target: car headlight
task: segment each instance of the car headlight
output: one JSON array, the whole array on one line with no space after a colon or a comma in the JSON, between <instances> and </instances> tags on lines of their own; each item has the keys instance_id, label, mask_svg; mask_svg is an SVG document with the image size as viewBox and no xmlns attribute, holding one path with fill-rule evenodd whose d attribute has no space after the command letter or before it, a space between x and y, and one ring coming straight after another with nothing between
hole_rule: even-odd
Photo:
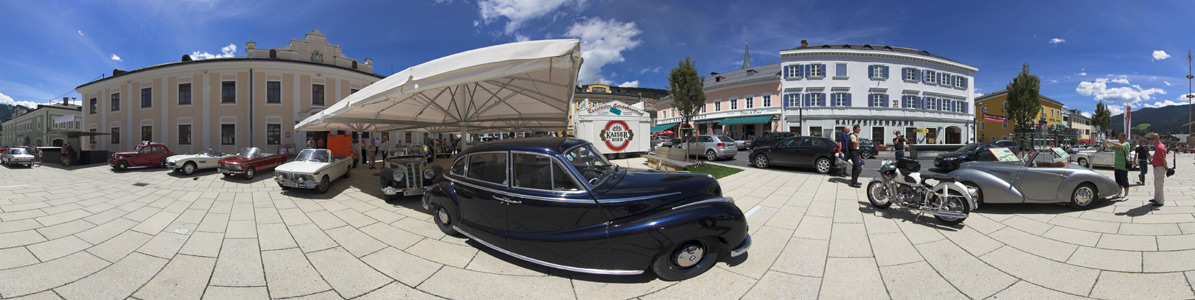
<instances>
[{"instance_id":1,"label":"car headlight","mask_svg":"<svg viewBox=\"0 0 1195 300\"><path fill-rule=\"evenodd\" d=\"M431 180L435 174L433 170L429 169L426 169L423 171L423 175L424 179L429 180Z\"/></svg>"},{"instance_id":2,"label":"car headlight","mask_svg":"<svg viewBox=\"0 0 1195 300\"><path fill-rule=\"evenodd\" d=\"M392 177L394 180L395 181L403 181L403 180L405 177L404 173L397 170L395 170L395 171L392 176Z\"/></svg>"}]
</instances>

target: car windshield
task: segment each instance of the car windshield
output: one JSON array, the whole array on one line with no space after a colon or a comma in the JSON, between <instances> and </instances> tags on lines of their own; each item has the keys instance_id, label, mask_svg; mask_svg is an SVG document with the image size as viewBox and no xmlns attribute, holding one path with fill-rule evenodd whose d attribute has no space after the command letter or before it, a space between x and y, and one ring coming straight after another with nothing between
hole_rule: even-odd
<instances>
[{"instance_id":1,"label":"car windshield","mask_svg":"<svg viewBox=\"0 0 1195 300\"><path fill-rule=\"evenodd\" d=\"M960 152L970 152L974 151L978 149L980 145L979 143L972 143L964 146L957 151Z\"/></svg>"},{"instance_id":2,"label":"car windshield","mask_svg":"<svg viewBox=\"0 0 1195 300\"><path fill-rule=\"evenodd\" d=\"M718 136L719 139L723 142L730 143L734 143L735 141L735 140L729 137L725 136Z\"/></svg>"},{"instance_id":3,"label":"car windshield","mask_svg":"<svg viewBox=\"0 0 1195 300\"><path fill-rule=\"evenodd\" d=\"M214 150L209 148L202 151L200 154L210 156L222 156L222 154Z\"/></svg>"},{"instance_id":4,"label":"car windshield","mask_svg":"<svg viewBox=\"0 0 1195 300\"><path fill-rule=\"evenodd\" d=\"M585 180L590 183L595 185L603 180L607 175L613 174L615 167L602 156L601 154L594 150L590 144L576 147L565 152L564 156L575 169L580 172Z\"/></svg>"},{"instance_id":5,"label":"car windshield","mask_svg":"<svg viewBox=\"0 0 1195 300\"><path fill-rule=\"evenodd\" d=\"M14 149L10 149L10 154L28 154L27 150L23 148L12 148Z\"/></svg>"},{"instance_id":6,"label":"car windshield","mask_svg":"<svg viewBox=\"0 0 1195 300\"><path fill-rule=\"evenodd\" d=\"M260 151L257 147L247 147L249 148L244 148L239 155L239 156L251 158L255 157Z\"/></svg>"},{"instance_id":7,"label":"car windshield","mask_svg":"<svg viewBox=\"0 0 1195 300\"><path fill-rule=\"evenodd\" d=\"M422 156L425 154L423 150L423 146L417 145L409 146L397 150L391 157L404 156Z\"/></svg>"},{"instance_id":8,"label":"car windshield","mask_svg":"<svg viewBox=\"0 0 1195 300\"><path fill-rule=\"evenodd\" d=\"M328 162L329 158L328 154L329 150L317 149L304 149L297 155L296 161L322 162L324 163Z\"/></svg>"}]
</instances>

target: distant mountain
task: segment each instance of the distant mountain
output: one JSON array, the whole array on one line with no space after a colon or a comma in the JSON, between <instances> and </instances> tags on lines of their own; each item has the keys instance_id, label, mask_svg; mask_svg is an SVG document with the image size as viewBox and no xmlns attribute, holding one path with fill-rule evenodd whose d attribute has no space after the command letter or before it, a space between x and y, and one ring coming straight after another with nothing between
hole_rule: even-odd
<instances>
[{"instance_id":1,"label":"distant mountain","mask_svg":"<svg viewBox=\"0 0 1195 300\"><path fill-rule=\"evenodd\" d=\"M1188 132L1188 110L1190 105L1180 105L1176 106L1167 106L1159 108L1148 108L1134 109L1131 113L1133 129L1133 133L1143 134L1153 132L1183 134ZM1120 132L1123 127L1124 121L1123 114L1119 114L1111 117L1111 121L1108 127ZM1195 130L1195 125L1191 127Z\"/></svg>"},{"instance_id":2,"label":"distant mountain","mask_svg":"<svg viewBox=\"0 0 1195 300\"><path fill-rule=\"evenodd\" d=\"M12 118L13 113L17 106L16 105L12 105L0 104L0 122L6 121ZM2 131L2 125L0 125L0 131Z\"/></svg>"}]
</instances>

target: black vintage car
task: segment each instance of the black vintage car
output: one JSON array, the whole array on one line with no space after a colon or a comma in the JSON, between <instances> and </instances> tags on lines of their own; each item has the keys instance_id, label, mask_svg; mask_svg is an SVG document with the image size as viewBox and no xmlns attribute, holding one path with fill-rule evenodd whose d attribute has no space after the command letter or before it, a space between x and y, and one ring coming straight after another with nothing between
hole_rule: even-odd
<instances>
[{"instance_id":1,"label":"black vintage car","mask_svg":"<svg viewBox=\"0 0 1195 300\"><path fill-rule=\"evenodd\" d=\"M481 244L516 258L554 268L591 274L634 275L649 269L664 280L682 280L702 274L721 259L745 254L750 245L747 223L743 214L730 197L724 197L717 181L710 175L625 169L612 165L585 140L559 138L529 138L489 142L470 147L458 156L440 182L429 190L423 199L424 207L434 212L434 222L444 232L451 235L459 233Z\"/></svg>"},{"instance_id":2,"label":"black vintage car","mask_svg":"<svg viewBox=\"0 0 1195 300\"><path fill-rule=\"evenodd\" d=\"M813 167L820 173L828 173L834 168L835 154L838 150L838 144L829 138L806 136L797 136L787 138L770 146L763 147L757 146L749 155L750 160L756 167L765 168L775 165L779 166L802 167Z\"/></svg>"},{"instance_id":3,"label":"black vintage car","mask_svg":"<svg viewBox=\"0 0 1195 300\"><path fill-rule=\"evenodd\" d=\"M984 143L972 143L965 145L956 151L939 154L935 159L934 163L935 167L941 168L948 171L958 169L962 163L970 161L998 161L988 149L992 147L999 147L995 145Z\"/></svg>"},{"instance_id":4,"label":"black vintage car","mask_svg":"<svg viewBox=\"0 0 1195 300\"><path fill-rule=\"evenodd\" d=\"M392 201L404 196L423 195L429 186L434 185L434 179L442 173L442 169L437 166L428 166L428 154L425 150L423 145L411 145L390 153L383 163L383 167L379 175L383 194Z\"/></svg>"}]
</instances>

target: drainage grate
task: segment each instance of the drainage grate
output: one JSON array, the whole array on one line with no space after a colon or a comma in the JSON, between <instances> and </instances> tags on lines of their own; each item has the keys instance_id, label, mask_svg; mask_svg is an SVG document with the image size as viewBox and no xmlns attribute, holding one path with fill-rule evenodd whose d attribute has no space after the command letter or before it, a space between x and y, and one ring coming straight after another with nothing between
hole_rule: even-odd
<instances>
[{"instance_id":1,"label":"drainage grate","mask_svg":"<svg viewBox=\"0 0 1195 300\"><path fill-rule=\"evenodd\" d=\"M135 183L132 185L142 187L150 185L147 183L137 182L139 183Z\"/></svg>"}]
</instances>

